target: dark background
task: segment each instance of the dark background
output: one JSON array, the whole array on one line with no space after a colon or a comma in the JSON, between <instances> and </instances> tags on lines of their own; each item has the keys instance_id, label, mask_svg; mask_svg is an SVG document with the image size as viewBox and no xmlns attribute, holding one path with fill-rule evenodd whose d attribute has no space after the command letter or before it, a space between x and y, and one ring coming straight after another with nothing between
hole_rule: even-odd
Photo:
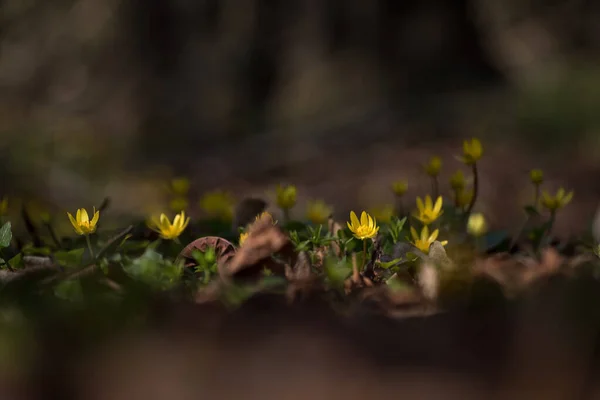
<instances>
[{"instance_id":1,"label":"dark background","mask_svg":"<svg viewBox=\"0 0 600 400\"><path fill-rule=\"evenodd\" d=\"M575 200L557 224L564 230L582 230L596 206L600 184L600 69L597 62L600 45L600 3L592 0L549 1L499 0L196 0L1 0L0 7L0 191L16 199L40 198L57 209L98 206L105 194L113 197L113 214L134 214L163 204L162 183L175 173L192 178L196 192L226 187L239 196L264 193L278 182L298 184L301 208L307 197L320 197L334 204L341 219L349 209L391 202L390 180L409 178L411 196L425 193L429 186L418 165L435 153L445 158L444 180L461 165L452 157L459 152L463 137L480 136L487 151L481 165L483 182L480 209L488 214L493 225L511 225L523 216L519 207L532 196L526 175L531 168L543 167L552 191L560 185L575 189Z\"/></svg>"}]
</instances>

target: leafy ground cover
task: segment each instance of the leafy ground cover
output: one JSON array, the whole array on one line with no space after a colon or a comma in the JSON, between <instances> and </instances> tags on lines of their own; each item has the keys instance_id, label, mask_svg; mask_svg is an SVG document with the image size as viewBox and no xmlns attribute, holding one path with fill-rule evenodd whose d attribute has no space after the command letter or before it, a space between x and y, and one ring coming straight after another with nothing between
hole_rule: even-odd
<instances>
[{"instance_id":1,"label":"leafy ground cover","mask_svg":"<svg viewBox=\"0 0 600 400\"><path fill-rule=\"evenodd\" d=\"M422 166L431 183L431 191L412 201L405 198L409 182L401 180L389 184L397 202L378 209L352 211L345 222L332 218L333 206L317 199L309 203L304 220L293 219L298 194L294 185L279 185L274 191L278 212L269 212L265 200L251 197L237 202L225 190L205 194L199 201L206 218L189 218L190 184L186 178L175 178L168 184L172 195L168 210L114 231L102 227L110 206L109 200L90 212L84 208L55 217L41 211L36 220L25 207L19 221L4 220L0 229L1 285L0 367L6 382L46 382L42 390L66 390L64 378L47 378L50 371L112 338L116 332L143 332L166 320L202 325L202 332L214 342L215 334L231 324L230 315L250 315L238 328L228 328L225 341L240 346L243 331L263 331L255 324L269 326L277 319L286 329L295 322L325 323L327 333L343 325L357 341L379 338L376 344L364 345L381 356L389 346L398 347L390 333L401 334L400 326L415 334L418 325L427 338L443 316L477 310L477 321L503 325L507 320L497 309L508 309L559 280L568 286L596 282L600 269L600 248L590 232L564 242L553 237L553 225L575 194L563 188L552 194L544 190L544 173L534 168L530 173L532 203L524 205L525 221L516 236L488 230L486 216L476 211L479 184L478 165L484 158L484 148L478 139L469 139L456 159L465 166L453 175L448 186L438 180L443 161L435 156ZM62 238L53 228L55 218L69 218L73 233ZM13 237L12 223L25 225L28 237ZM11 199L0 202L0 214L7 215ZM475 371L482 365L467 362ZM385 326L382 321L405 324Z\"/></svg>"}]
</instances>

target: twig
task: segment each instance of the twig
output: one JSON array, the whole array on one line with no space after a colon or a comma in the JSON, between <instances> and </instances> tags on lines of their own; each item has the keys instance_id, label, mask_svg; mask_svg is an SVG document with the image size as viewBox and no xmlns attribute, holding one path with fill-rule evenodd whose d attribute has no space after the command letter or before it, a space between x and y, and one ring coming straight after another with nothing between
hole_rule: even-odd
<instances>
[{"instance_id":1,"label":"twig","mask_svg":"<svg viewBox=\"0 0 600 400\"><path fill-rule=\"evenodd\" d=\"M118 241L122 240L126 235L130 233L133 228L133 225L129 225L129 226L108 241L98 252L96 256L96 259L98 259L105 253L109 250L112 245Z\"/></svg>"},{"instance_id":2,"label":"twig","mask_svg":"<svg viewBox=\"0 0 600 400\"><path fill-rule=\"evenodd\" d=\"M40 237L35 226L32 221L26 209L24 204L21 209L21 215L25 225L26 229L31 236L35 247L43 247L43 242Z\"/></svg>"}]
</instances>

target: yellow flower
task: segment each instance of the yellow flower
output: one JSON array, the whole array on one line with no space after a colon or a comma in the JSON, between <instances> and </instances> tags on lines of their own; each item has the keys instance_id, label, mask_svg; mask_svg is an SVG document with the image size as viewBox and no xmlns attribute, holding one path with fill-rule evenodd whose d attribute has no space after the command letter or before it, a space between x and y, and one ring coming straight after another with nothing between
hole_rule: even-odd
<instances>
[{"instance_id":1,"label":"yellow flower","mask_svg":"<svg viewBox=\"0 0 600 400\"><path fill-rule=\"evenodd\" d=\"M439 230L437 229L433 231L430 236L428 226L426 224L422 229L420 235L417 232L414 227L411 226L410 230L413 240L412 244L418 249L424 253L428 255L431 244L437 239L439 234ZM440 243L444 246L449 242L443 241Z\"/></svg>"},{"instance_id":2,"label":"yellow flower","mask_svg":"<svg viewBox=\"0 0 600 400\"><path fill-rule=\"evenodd\" d=\"M479 213L475 213L470 215L467 224L467 232L471 235L477 237L484 235L487 231L487 223L485 218L483 214Z\"/></svg>"},{"instance_id":3,"label":"yellow flower","mask_svg":"<svg viewBox=\"0 0 600 400\"><path fill-rule=\"evenodd\" d=\"M464 175L462 171L463 170L459 170L454 173L450 179L450 185L453 190L458 191L459 191L465 188L466 182Z\"/></svg>"},{"instance_id":4,"label":"yellow flower","mask_svg":"<svg viewBox=\"0 0 600 400\"><path fill-rule=\"evenodd\" d=\"M249 234L248 232L242 232L239 237L239 246L242 246L246 239L248 238Z\"/></svg>"},{"instance_id":5,"label":"yellow flower","mask_svg":"<svg viewBox=\"0 0 600 400\"><path fill-rule=\"evenodd\" d=\"M168 240L175 239L180 236L187 226L191 218L185 218L185 212L183 211L174 217L173 223L171 223L167 216L164 213L160 215L159 219L153 217L148 225L152 230L153 230L159 233L161 238Z\"/></svg>"},{"instance_id":6,"label":"yellow flower","mask_svg":"<svg viewBox=\"0 0 600 400\"><path fill-rule=\"evenodd\" d=\"M483 151L481 143L478 138L472 138L470 141L466 139L463 143L463 155L460 160L467 165L473 165L482 157Z\"/></svg>"},{"instance_id":7,"label":"yellow flower","mask_svg":"<svg viewBox=\"0 0 600 400\"><path fill-rule=\"evenodd\" d=\"M456 206L460 208L464 208L470 204L472 200L474 194L474 190L470 190L460 189L462 190L457 190L455 193L455 202Z\"/></svg>"},{"instance_id":8,"label":"yellow flower","mask_svg":"<svg viewBox=\"0 0 600 400\"><path fill-rule=\"evenodd\" d=\"M438 196L434 206L431 196L427 195L424 202L419 196L416 200L417 207L417 211L413 215L424 224L428 225L432 223L436 220L443 214L442 205L443 200L441 196Z\"/></svg>"},{"instance_id":9,"label":"yellow flower","mask_svg":"<svg viewBox=\"0 0 600 400\"><path fill-rule=\"evenodd\" d=\"M67 212L69 219L75 230L77 234L82 235L88 235L94 233L96 230L96 226L99 219L99 211L94 210L94 214L92 219L90 220L87 212L83 207L77 210L75 219L71 213Z\"/></svg>"},{"instance_id":10,"label":"yellow flower","mask_svg":"<svg viewBox=\"0 0 600 400\"><path fill-rule=\"evenodd\" d=\"M333 209L324 202L319 200L309 202L307 209L307 217L312 223L317 224L324 224L332 213Z\"/></svg>"},{"instance_id":11,"label":"yellow flower","mask_svg":"<svg viewBox=\"0 0 600 400\"><path fill-rule=\"evenodd\" d=\"M391 187L393 192L396 196L402 196L407 192L408 186L408 182L406 181L397 181L393 183Z\"/></svg>"},{"instance_id":12,"label":"yellow flower","mask_svg":"<svg viewBox=\"0 0 600 400\"><path fill-rule=\"evenodd\" d=\"M368 214L364 210L361 214L360 222L355 213L351 210L350 217L350 222L346 222L348 226L356 238L363 240L376 236L378 232L379 228L376 223L376 221Z\"/></svg>"},{"instance_id":13,"label":"yellow flower","mask_svg":"<svg viewBox=\"0 0 600 400\"><path fill-rule=\"evenodd\" d=\"M0 216L6 215L8 211L8 199L9 198L5 197L0 201Z\"/></svg>"},{"instance_id":14,"label":"yellow flower","mask_svg":"<svg viewBox=\"0 0 600 400\"><path fill-rule=\"evenodd\" d=\"M219 190L215 190L204 194L200 201L200 206L203 211L211 217L221 218L225 220L229 220L233 217L234 203L234 199L230 193Z\"/></svg>"},{"instance_id":15,"label":"yellow flower","mask_svg":"<svg viewBox=\"0 0 600 400\"><path fill-rule=\"evenodd\" d=\"M188 206L188 200L184 197L175 197L170 201L169 206L172 211L177 213L185 210Z\"/></svg>"},{"instance_id":16,"label":"yellow flower","mask_svg":"<svg viewBox=\"0 0 600 400\"><path fill-rule=\"evenodd\" d=\"M424 169L427 174L428 175L432 177L437 177L441 169L442 165L442 161L440 157L435 156L430 159L430 160L424 167Z\"/></svg>"},{"instance_id":17,"label":"yellow flower","mask_svg":"<svg viewBox=\"0 0 600 400\"><path fill-rule=\"evenodd\" d=\"M390 205L384 205L386 206L373 208L369 210L369 213L378 221L382 223L390 223L393 216L394 216L395 212L394 206Z\"/></svg>"},{"instance_id":18,"label":"yellow flower","mask_svg":"<svg viewBox=\"0 0 600 400\"><path fill-rule=\"evenodd\" d=\"M255 222L258 221L263 218L268 218L270 219L272 224L274 225L278 222L273 218L272 214L266 211L263 211L262 213L256 216L255 221Z\"/></svg>"},{"instance_id":19,"label":"yellow flower","mask_svg":"<svg viewBox=\"0 0 600 400\"><path fill-rule=\"evenodd\" d=\"M279 185L276 190L277 203L280 208L287 210L291 209L296 203L296 199L297 191L295 185L283 186Z\"/></svg>"},{"instance_id":20,"label":"yellow flower","mask_svg":"<svg viewBox=\"0 0 600 400\"><path fill-rule=\"evenodd\" d=\"M540 185L543 181L543 171L540 169L534 169L530 171L530 178L531 182L535 185Z\"/></svg>"},{"instance_id":21,"label":"yellow flower","mask_svg":"<svg viewBox=\"0 0 600 400\"><path fill-rule=\"evenodd\" d=\"M176 195L180 196L184 196L188 194L190 186L190 180L184 177L179 177L171 180L171 189Z\"/></svg>"},{"instance_id":22,"label":"yellow flower","mask_svg":"<svg viewBox=\"0 0 600 400\"><path fill-rule=\"evenodd\" d=\"M573 190L567 194L564 189L565 188L560 188L554 197L551 196L545 191L542 193L541 204L550 211L553 212L567 205L572 199L573 195Z\"/></svg>"}]
</instances>

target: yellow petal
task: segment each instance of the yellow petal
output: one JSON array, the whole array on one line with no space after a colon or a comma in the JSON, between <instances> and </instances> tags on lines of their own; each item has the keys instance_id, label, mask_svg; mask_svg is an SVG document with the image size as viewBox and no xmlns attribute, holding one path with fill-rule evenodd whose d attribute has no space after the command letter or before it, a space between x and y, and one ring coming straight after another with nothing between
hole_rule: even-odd
<instances>
[{"instance_id":1,"label":"yellow petal","mask_svg":"<svg viewBox=\"0 0 600 400\"><path fill-rule=\"evenodd\" d=\"M78 225L80 224L81 220L81 209L78 209L76 213L76 217L75 218L76 220Z\"/></svg>"},{"instance_id":2,"label":"yellow petal","mask_svg":"<svg viewBox=\"0 0 600 400\"><path fill-rule=\"evenodd\" d=\"M188 225L190 221L190 217L188 217L183 224L181 229L182 231L185 230L185 229Z\"/></svg>"},{"instance_id":3,"label":"yellow petal","mask_svg":"<svg viewBox=\"0 0 600 400\"><path fill-rule=\"evenodd\" d=\"M419 197L417 197L416 201L417 207L420 213L424 209L424 205L422 199Z\"/></svg>"},{"instance_id":4,"label":"yellow petal","mask_svg":"<svg viewBox=\"0 0 600 400\"><path fill-rule=\"evenodd\" d=\"M361 214L360 223L361 226L368 226L369 221L368 220L367 214L364 210Z\"/></svg>"},{"instance_id":5,"label":"yellow petal","mask_svg":"<svg viewBox=\"0 0 600 400\"><path fill-rule=\"evenodd\" d=\"M179 214L175 215L172 225L173 227L178 228L180 225L181 216L182 215Z\"/></svg>"},{"instance_id":6,"label":"yellow petal","mask_svg":"<svg viewBox=\"0 0 600 400\"><path fill-rule=\"evenodd\" d=\"M368 214L367 213L368 223L368 227L372 229L373 229L375 225L374 226L374 221L372 216Z\"/></svg>"},{"instance_id":7,"label":"yellow petal","mask_svg":"<svg viewBox=\"0 0 600 400\"><path fill-rule=\"evenodd\" d=\"M360 223L357 216L354 211L351 211L350 216L351 224L352 228L350 229L356 229L359 225L360 227Z\"/></svg>"},{"instance_id":8,"label":"yellow petal","mask_svg":"<svg viewBox=\"0 0 600 400\"><path fill-rule=\"evenodd\" d=\"M559 188L556 194L555 198L560 200L564 197L565 193L565 192L564 188Z\"/></svg>"},{"instance_id":9,"label":"yellow petal","mask_svg":"<svg viewBox=\"0 0 600 400\"><path fill-rule=\"evenodd\" d=\"M427 195L425 198L425 209L430 210L434 207L433 206L432 200L430 195Z\"/></svg>"},{"instance_id":10,"label":"yellow petal","mask_svg":"<svg viewBox=\"0 0 600 400\"><path fill-rule=\"evenodd\" d=\"M419 236L417 232L413 226L410 227L410 232L412 237L415 241L419 239Z\"/></svg>"},{"instance_id":11,"label":"yellow petal","mask_svg":"<svg viewBox=\"0 0 600 400\"><path fill-rule=\"evenodd\" d=\"M572 191L568 193L563 200L563 205L565 205L569 203L572 199L574 192Z\"/></svg>"},{"instance_id":12,"label":"yellow petal","mask_svg":"<svg viewBox=\"0 0 600 400\"><path fill-rule=\"evenodd\" d=\"M429 242L432 242L436 240L439 234L439 229L435 229L431 234L428 239Z\"/></svg>"},{"instance_id":13,"label":"yellow petal","mask_svg":"<svg viewBox=\"0 0 600 400\"><path fill-rule=\"evenodd\" d=\"M348 222L347 221L347 225L350 230L350 231L354 232L355 230L354 231L353 225L352 225Z\"/></svg>"},{"instance_id":14,"label":"yellow petal","mask_svg":"<svg viewBox=\"0 0 600 400\"><path fill-rule=\"evenodd\" d=\"M68 217L73 226L77 226L77 222L76 220L70 212L67 212Z\"/></svg>"},{"instance_id":15,"label":"yellow petal","mask_svg":"<svg viewBox=\"0 0 600 400\"><path fill-rule=\"evenodd\" d=\"M171 226L171 224L167 216L164 213L160 215L160 225L158 225L162 228L170 228Z\"/></svg>"},{"instance_id":16,"label":"yellow petal","mask_svg":"<svg viewBox=\"0 0 600 400\"><path fill-rule=\"evenodd\" d=\"M99 211L96 211L94 207L94 215L91 221L91 225L94 226L96 225L99 219Z\"/></svg>"},{"instance_id":17,"label":"yellow petal","mask_svg":"<svg viewBox=\"0 0 600 400\"><path fill-rule=\"evenodd\" d=\"M80 214L81 219L80 222L85 224L89 223L89 217L87 211L85 209L81 209L81 216Z\"/></svg>"},{"instance_id":18,"label":"yellow petal","mask_svg":"<svg viewBox=\"0 0 600 400\"><path fill-rule=\"evenodd\" d=\"M449 243L447 242L449 241L446 240L439 242L443 245L441 246L445 246Z\"/></svg>"},{"instance_id":19,"label":"yellow petal","mask_svg":"<svg viewBox=\"0 0 600 400\"><path fill-rule=\"evenodd\" d=\"M426 224L422 229L421 234L421 235L420 239L424 242L426 242L428 240L429 236L429 230Z\"/></svg>"},{"instance_id":20,"label":"yellow petal","mask_svg":"<svg viewBox=\"0 0 600 400\"><path fill-rule=\"evenodd\" d=\"M441 196L438 196L434 207L433 210L434 213L437 214L441 211L442 205L442 201L443 201Z\"/></svg>"}]
</instances>

